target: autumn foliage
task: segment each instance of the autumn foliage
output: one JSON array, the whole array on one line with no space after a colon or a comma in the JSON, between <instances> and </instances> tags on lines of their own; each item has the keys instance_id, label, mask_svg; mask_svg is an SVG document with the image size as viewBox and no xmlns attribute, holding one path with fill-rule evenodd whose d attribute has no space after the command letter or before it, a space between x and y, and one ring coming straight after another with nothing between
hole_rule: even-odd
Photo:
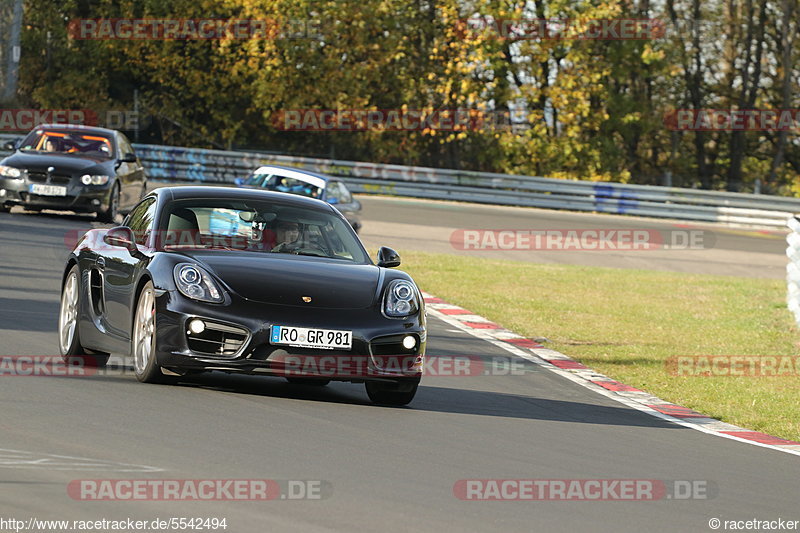
<instances>
[{"instance_id":1,"label":"autumn foliage","mask_svg":"<svg viewBox=\"0 0 800 533\"><path fill-rule=\"evenodd\" d=\"M26 0L18 105L44 109L132 109L135 95L147 127L138 132L141 142L272 151L344 159L481 170L576 179L752 191L758 179L762 192L781 194L799 193L800 151L796 129L743 131L677 129L670 121L678 109L798 109L797 35L800 18L799 0L712 2L673 0L653 4L643 1L551 0L547 1L255 0L101 0L97 2ZM509 118L501 127L479 128L352 129L324 131L301 131L276 128L276 118L290 110L388 110L426 112L456 109ZM205 20L252 20L249 38L216 34L215 38L194 38L188 25L182 38L151 39L80 38L78 21L110 19ZM585 37L599 28L639 32L632 38Z\"/></svg>"}]
</instances>

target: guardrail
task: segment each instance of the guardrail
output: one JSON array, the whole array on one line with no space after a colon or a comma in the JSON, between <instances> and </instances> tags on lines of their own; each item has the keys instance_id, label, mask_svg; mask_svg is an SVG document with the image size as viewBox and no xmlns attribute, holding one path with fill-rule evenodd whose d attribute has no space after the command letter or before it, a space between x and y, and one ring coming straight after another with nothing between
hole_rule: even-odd
<instances>
[{"instance_id":1,"label":"guardrail","mask_svg":"<svg viewBox=\"0 0 800 533\"><path fill-rule=\"evenodd\" d=\"M800 212L800 199L751 194L696 190L679 188L581 181L420 167L289 156L254 152L227 151L139 144L135 147L151 179L157 180L211 183L232 183L235 178L243 177L262 164L278 164L302 168L342 177L355 193L379 194L491 204L535 207L621 214L706 222L716 222L755 227L785 227L788 219L796 212ZM0 135L0 140L17 136Z\"/></svg>"},{"instance_id":2,"label":"guardrail","mask_svg":"<svg viewBox=\"0 0 800 533\"><path fill-rule=\"evenodd\" d=\"M790 231L787 236L787 245L786 254L789 260L787 267L787 307L793 313L796 323L800 328L800 218L797 216L792 216L787 223Z\"/></svg>"}]
</instances>

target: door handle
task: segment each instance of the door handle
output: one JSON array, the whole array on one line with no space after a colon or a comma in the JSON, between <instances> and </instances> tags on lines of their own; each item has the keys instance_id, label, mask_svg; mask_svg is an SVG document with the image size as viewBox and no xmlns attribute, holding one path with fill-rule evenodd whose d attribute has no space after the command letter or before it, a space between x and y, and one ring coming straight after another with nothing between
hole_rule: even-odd
<instances>
[{"instance_id":1,"label":"door handle","mask_svg":"<svg viewBox=\"0 0 800 533\"><path fill-rule=\"evenodd\" d=\"M96 261L96 266L97 266L99 270L104 270L105 266L106 266L105 259L102 257L98 257Z\"/></svg>"}]
</instances>

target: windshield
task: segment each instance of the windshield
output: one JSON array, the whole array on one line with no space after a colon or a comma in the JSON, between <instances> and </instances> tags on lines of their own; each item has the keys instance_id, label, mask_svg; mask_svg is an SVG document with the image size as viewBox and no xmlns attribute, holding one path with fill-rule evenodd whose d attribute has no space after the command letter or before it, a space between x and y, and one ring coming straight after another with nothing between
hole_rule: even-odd
<instances>
[{"instance_id":1,"label":"windshield","mask_svg":"<svg viewBox=\"0 0 800 533\"><path fill-rule=\"evenodd\" d=\"M53 130L49 129L38 129L31 132L21 143L20 150L72 155L78 155L109 159L113 156L113 147L111 139L103 135L95 133Z\"/></svg>"},{"instance_id":2,"label":"windshield","mask_svg":"<svg viewBox=\"0 0 800 533\"><path fill-rule=\"evenodd\" d=\"M163 234L158 246L164 249L209 249L240 250L261 253L319 257L361 263L370 263L369 257L348 223L337 214L331 212L312 210L262 200L214 199L194 199L174 202L162 220Z\"/></svg>"},{"instance_id":3,"label":"windshield","mask_svg":"<svg viewBox=\"0 0 800 533\"><path fill-rule=\"evenodd\" d=\"M293 194L314 198L319 198L322 194L323 189L305 181L294 178L281 176L268 173L255 173L246 179L245 184L251 186L263 188L268 190Z\"/></svg>"}]
</instances>

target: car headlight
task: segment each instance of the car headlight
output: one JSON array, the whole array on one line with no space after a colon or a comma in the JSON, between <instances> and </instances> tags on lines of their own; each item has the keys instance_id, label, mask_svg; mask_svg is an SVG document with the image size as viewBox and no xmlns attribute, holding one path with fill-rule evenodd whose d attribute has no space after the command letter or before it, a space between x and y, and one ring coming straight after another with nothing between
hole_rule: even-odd
<instances>
[{"instance_id":1,"label":"car headlight","mask_svg":"<svg viewBox=\"0 0 800 533\"><path fill-rule=\"evenodd\" d=\"M192 299L214 303L221 303L223 300L222 292L209 274L203 269L196 265L189 263L180 263L174 267L174 277L177 288L184 295Z\"/></svg>"},{"instance_id":2,"label":"car headlight","mask_svg":"<svg viewBox=\"0 0 800 533\"><path fill-rule=\"evenodd\" d=\"M419 304L416 290L414 286L411 282L404 280L394 280L387 287L384 297L383 309L385 314L390 317L405 317L416 313L419 309Z\"/></svg>"},{"instance_id":3,"label":"car headlight","mask_svg":"<svg viewBox=\"0 0 800 533\"><path fill-rule=\"evenodd\" d=\"M17 168L4 165L0 165L0 176L14 178L20 178L22 175L22 171Z\"/></svg>"},{"instance_id":4,"label":"car headlight","mask_svg":"<svg viewBox=\"0 0 800 533\"><path fill-rule=\"evenodd\" d=\"M81 177L81 182L85 185L104 185L108 182L110 177L107 175L92 175L86 174Z\"/></svg>"}]
</instances>

